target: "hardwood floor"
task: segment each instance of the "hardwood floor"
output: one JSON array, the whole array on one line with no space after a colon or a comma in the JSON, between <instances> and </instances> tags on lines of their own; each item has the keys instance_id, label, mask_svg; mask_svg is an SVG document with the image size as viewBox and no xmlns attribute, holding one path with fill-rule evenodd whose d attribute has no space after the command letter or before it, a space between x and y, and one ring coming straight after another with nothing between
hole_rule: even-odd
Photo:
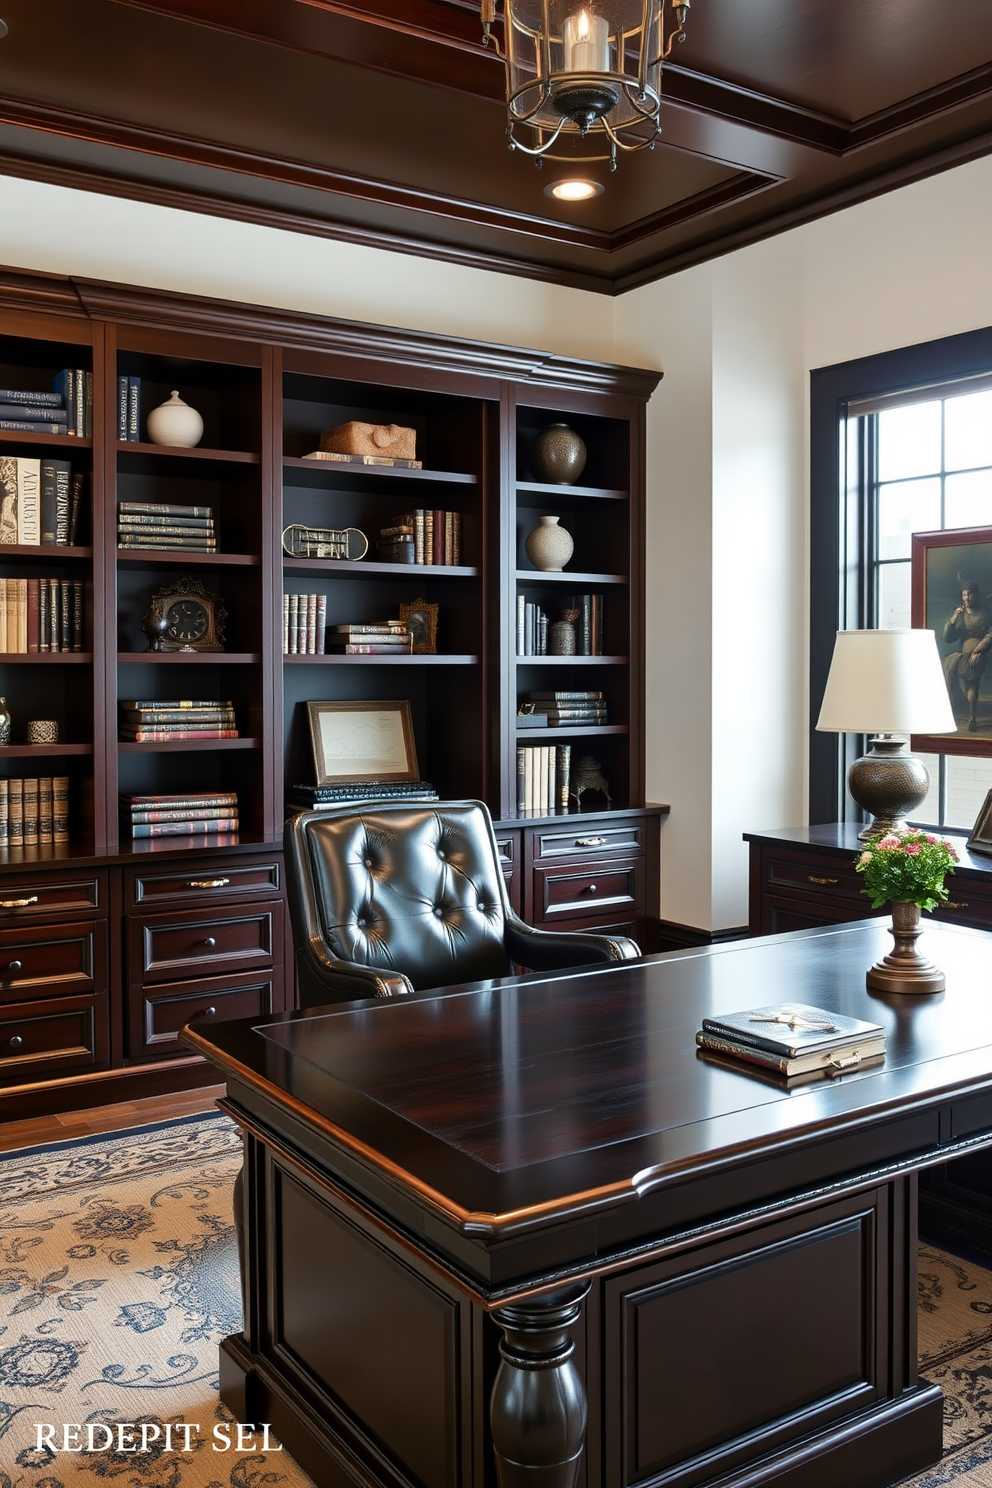
<instances>
[{"instance_id":1,"label":"hardwood floor","mask_svg":"<svg viewBox=\"0 0 992 1488\"><path fill-rule=\"evenodd\" d=\"M224 1085L218 1085L193 1090L50 1116L5 1123L0 1129L0 1152L65 1140L80 1136L113 1131L157 1121L164 1121L213 1109L216 1100L224 1094Z\"/></svg>"}]
</instances>

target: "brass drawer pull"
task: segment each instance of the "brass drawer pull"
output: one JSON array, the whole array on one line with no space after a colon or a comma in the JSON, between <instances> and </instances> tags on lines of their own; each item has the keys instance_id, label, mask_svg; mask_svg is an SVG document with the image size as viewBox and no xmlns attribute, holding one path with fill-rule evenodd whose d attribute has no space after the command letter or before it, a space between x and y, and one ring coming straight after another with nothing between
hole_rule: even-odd
<instances>
[{"instance_id":1,"label":"brass drawer pull","mask_svg":"<svg viewBox=\"0 0 992 1488\"><path fill-rule=\"evenodd\" d=\"M586 847L596 847L605 845L606 839L602 837L586 837L584 838L577 838L575 842L575 846Z\"/></svg>"},{"instance_id":2,"label":"brass drawer pull","mask_svg":"<svg viewBox=\"0 0 992 1488\"><path fill-rule=\"evenodd\" d=\"M812 875L808 875L808 882L820 885L833 885L839 882L838 878L828 877L820 877Z\"/></svg>"},{"instance_id":3,"label":"brass drawer pull","mask_svg":"<svg viewBox=\"0 0 992 1488\"><path fill-rule=\"evenodd\" d=\"M230 879L225 877L221 878L189 881L188 887L195 889L208 889L226 886L230 883Z\"/></svg>"},{"instance_id":4,"label":"brass drawer pull","mask_svg":"<svg viewBox=\"0 0 992 1488\"><path fill-rule=\"evenodd\" d=\"M946 900L941 907L952 909L967 909L971 907L968 901L956 901Z\"/></svg>"},{"instance_id":5,"label":"brass drawer pull","mask_svg":"<svg viewBox=\"0 0 992 1488\"><path fill-rule=\"evenodd\" d=\"M9 909L29 906L38 902L38 897L37 895L26 898L0 901L0 908Z\"/></svg>"}]
</instances>

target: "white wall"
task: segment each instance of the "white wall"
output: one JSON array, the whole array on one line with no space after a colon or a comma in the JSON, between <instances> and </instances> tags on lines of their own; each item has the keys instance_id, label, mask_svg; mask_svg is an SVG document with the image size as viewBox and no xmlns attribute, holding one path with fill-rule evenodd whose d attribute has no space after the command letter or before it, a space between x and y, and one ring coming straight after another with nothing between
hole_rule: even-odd
<instances>
[{"instance_id":1,"label":"white wall","mask_svg":"<svg viewBox=\"0 0 992 1488\"><path fill-rule=\"evenodd\" d=\"M532 280L220 218L19 179L0 177L0 264L217 297L527 347L600 360L613 360L613 301L607 296L542 284Z\"/></svg>"},{"instance_id":2,"label":"white wall","mask_svg":"<svg viewBox=\"0 0 992 1488\"><path fill-rule=\"evenodd\" d=\"M744 830L802 825L806 819L808 543L808 379L809 369L992 324L992 157L908 187L633 292L616 302L616 356L618 361L660 362L666 375L649 408L649 585L653 615L648 637L650 797L670 802L672 814L663 831L663 916L713 930L744 924L748 916ZM686 626L703 593L713 608L710 627ZM712 364L708 389L699 369L706 358Z\"/></svg>"}]
</instances>

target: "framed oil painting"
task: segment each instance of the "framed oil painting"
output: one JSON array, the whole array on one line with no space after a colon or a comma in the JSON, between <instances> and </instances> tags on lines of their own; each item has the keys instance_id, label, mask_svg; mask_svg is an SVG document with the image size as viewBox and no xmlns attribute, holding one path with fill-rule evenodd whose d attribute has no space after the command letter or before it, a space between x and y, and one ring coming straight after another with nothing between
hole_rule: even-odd
<instances>
[{"instance_id":1,"label":"framed oil painting","mask_svg":"<svg viewBox=\"0 0 992 1488\"><path fill-rule=\"evenodd\" d=\"M414 654L437 654L438 604L421 599L417 599L409 604L399 604L399 618L406 622L412 638L412 650Z\"/></svg>"},{"instance_id":2,"label":"framed oil painting","mask_svg":"<svg viewBox=\"0 0 992 1488\"><path fill-rule=\"evenodd\" d=\"M311 701L307 702L317 784L361 782L402 782L418 780L418 772L409 700L366 701Z\"/></svg>"},{"instance_id":3,"label":"framed oil painting","mask_svg":"<svg viewBox=\"0 0 992 1488\"><path fill-rule=\"evenodd\" d=\"M992 527L914 533L912 540L912 626L934 630L957 727L953 734L913 736L912 748L918 751L953 754L992 756Z\"/></svg>"}]
</instances>

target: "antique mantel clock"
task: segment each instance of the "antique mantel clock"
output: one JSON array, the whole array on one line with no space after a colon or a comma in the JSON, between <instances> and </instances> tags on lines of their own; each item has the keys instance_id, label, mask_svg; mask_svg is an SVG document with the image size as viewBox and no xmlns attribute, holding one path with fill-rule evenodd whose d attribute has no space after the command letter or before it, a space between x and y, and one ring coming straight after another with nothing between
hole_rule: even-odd
<instances>
[{"instance_id":1,"label":"antique mantel clock","mask_svg":"<svg viewBox=\"0 0 992 1488\"><path fill-rule=\"evenodd\" d=\"M148 612L143 618L142 627L149 639L148 651L218 652L223 650L226 609L221 599L192 577L187 576L159 590L152 596Z\"/></svg>"}]
</instances>

